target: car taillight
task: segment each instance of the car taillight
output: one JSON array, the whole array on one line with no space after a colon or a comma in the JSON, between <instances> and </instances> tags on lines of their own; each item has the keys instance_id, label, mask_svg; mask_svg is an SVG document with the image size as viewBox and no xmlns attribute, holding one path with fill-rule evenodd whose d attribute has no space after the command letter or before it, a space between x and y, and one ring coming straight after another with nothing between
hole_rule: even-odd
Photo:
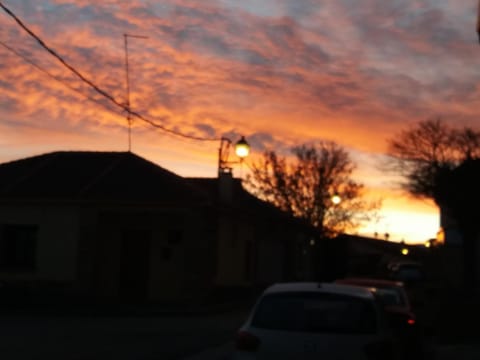
<instances>
[{"instance_id":1,"label":"car taillight","mask_svg":"<svg viewBox=\"0 0 480 360\"><path fill-rule=\"evenodd\" d=\"M368 360L377 360L394 359L394 347L392 342L387 340L382 340L366 345L364 350L367 356Z\"/></svg>"},{"instance_id":2,"label":"car taillight","mask_svg":"<svg viewBox=\"0 0 480 360\"><path fill-rule=\"evenodd\" d=\"M235 343L237 351L238 350L250 352L255 352L258 348L260 344L260 342L259 338L252 334L248 332L244 331L241 331L237 334Z\"/></svg>"},{"instance_id":3,"label":"car taillight","mask_svg":"<svg viewBox=\"0 0 480 360\"><path fill-rule=\"evenodd\" d=\"M411 318L410 317L407 321L408 324L410 325L414 325L416 323L415 319Z\"/></svg>"}]
</instances>

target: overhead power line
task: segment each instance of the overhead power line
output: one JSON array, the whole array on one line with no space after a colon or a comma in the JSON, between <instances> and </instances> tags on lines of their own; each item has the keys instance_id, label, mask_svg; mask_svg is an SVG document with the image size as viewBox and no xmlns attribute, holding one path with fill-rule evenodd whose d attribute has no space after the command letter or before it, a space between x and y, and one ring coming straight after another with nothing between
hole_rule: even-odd
<instances>
[{"instance_id":1,"label":"overhead power line","mask_svg":"<svg viewBox=\"0 0 480 360\"><path fill-rule=\"evenodd\" d=\"M105 91L101 89L72 66L68 64L65 60L52 49L46 45L42 39L41 39L31 30L12 12L7 8L0 1L0 7L9 15L32 37L47 51L59 61L72 72L76 75L82 80L103 96L108 99L116 105L126 110L128 110L126 106L118 101Z\"/></svg>"},{"instance_id":2,"label":"overhead power line","mask_svg":"<svg viewBox=\"0 0 480 360\"><path fill-rule=\"evenodd\" d=\"M189 135L166 127L153 121L130 109L128 104L125 104L118 101L106 91L102 89L86 77L71 65L61 56L57 52L51 48L37 35L30 29L9 9L0 1L0 6L8 15L14 19L17 24L40 44L40 46L53 56L64 66L77 76L82 81L88 85L98 93L107 99L115 105L128 113L156 128L171 134L177 136L194 140L205 141L219 141L221 138L211 138Z\"/></svg>"},{"instance_id":3,"label":"overhead power line","mask_svg":"<svg viewBox=\"0 0 480 360\"><path fill-rule=\"evenodd\" d=\"M57 76L54 75L40 66L30 59L2 41L0 41L0 45L18 57L19 57L32 66L49 77L60 83L64 86L77 93L81 95L87 99L96 103L100 105L106 109L112 111L108 106L96 99L84 93L78 89L72 86Z\"/></svg>"}]
</instances>

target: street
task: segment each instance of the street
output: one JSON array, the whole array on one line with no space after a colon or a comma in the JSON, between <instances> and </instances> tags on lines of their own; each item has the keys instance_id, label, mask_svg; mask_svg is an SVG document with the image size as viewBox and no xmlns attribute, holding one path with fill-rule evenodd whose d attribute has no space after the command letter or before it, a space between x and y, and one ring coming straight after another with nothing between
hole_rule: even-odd
<instances>
[{"instance_id":1,"label":"street","mask_svg":"<svg viewBox=\"0 0 480 360\"><path fill-rule=\"evenodd\" d=\"M436 345L434 353L434 360L476 360L480 359L480 346L464 345ZM230 342L214 348L207 349L193 356L187 357L181 360L229 360L233 351L234 344Z\"/></svg>"},{"instance_id":2,"label":"street","mask_svg":"<svg viewBox=\"0 0 480 360\"><path fill-rule=\"evenodd\" d=\"M33 360L38 359L63 360L67 359L72 360L115 359L122 360L158 359L167 360L180 359L231 340L236 330L246 314L239 311L221 315L210 316L114 317L76 317L72 316L4 317L0 318L0 359L5 360Z\"/></svg>"},{"instance_id":3,"label":"street","mask_svg":"<svg viewBox=\"0 0 480 360\"><path fill-rule=\"evenodd\" d=\"M0 356L2 360L34 360L38 359L63 360L86 360L103 359L136 360L158 359L167 360L228 360L234 349L232 341L236 331L246 316L246 312L238 310L221 314L207 315L175 316L171 315L155 316L11 316L0 317ZM435 360L461 360L480 359L480 347L469 345L434 345Z\"/></svg>"}]
</instances>

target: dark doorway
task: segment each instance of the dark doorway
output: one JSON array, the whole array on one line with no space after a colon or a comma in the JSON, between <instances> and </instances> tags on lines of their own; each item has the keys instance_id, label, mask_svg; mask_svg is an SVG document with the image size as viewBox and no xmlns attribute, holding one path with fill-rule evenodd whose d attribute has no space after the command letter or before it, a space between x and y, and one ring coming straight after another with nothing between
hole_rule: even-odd
<instances>
[{"instance_id":1,"label":"dark doorway","mask_svg":"<svg viewBox=\"0 0 480 360\"><path fill-rule=\"evenodd\" d=\"M121 254L119 294L124 300L137 301L141 301L147 299L149 278L150 263L149 259L151 235L150 231L137 229L130 229L122 231L121 248Z\"/></svg>"}]
</instances>

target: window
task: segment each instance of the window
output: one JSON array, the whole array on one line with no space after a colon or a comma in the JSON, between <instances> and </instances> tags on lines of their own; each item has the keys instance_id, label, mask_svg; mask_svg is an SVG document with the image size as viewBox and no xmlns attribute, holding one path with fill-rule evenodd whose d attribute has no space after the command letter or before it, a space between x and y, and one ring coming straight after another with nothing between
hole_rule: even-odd
<instances>
[{"instance_id":1,"label":"window","mask_svg":"<svg viewBox=\"0 0 480 360\"><path fill-rule=\"evenodd\" d=\"M319 333L376 333L376 314L374 305L365 300L341 295L308 293L280 293L265 296L259 305L252 322L252 326L265 329L287 331Z\"/></svg>"},{"instance_id":2,"label":"window","mask_svg":"<svg viewBox=\"0 0 480 360\"><path fill-rule=\"evenodd\" d=\"M0 240L0 270L7 271L31 271L35 269L36 261L37 232L38 228L34 225L3 225Z\"/></svg>"},{"instance_id":3,"label":"window","mask_svg":"<svg viewBox=\"0 0 480 360\"><path fill-rule=\"evenodd\" d=\"M400 293L394 289L384 288L376 288L376 293L379 297L382 303L383 304L387 306L404 306L405 304L402 297Z\"/></svg>"}]
</instances>

